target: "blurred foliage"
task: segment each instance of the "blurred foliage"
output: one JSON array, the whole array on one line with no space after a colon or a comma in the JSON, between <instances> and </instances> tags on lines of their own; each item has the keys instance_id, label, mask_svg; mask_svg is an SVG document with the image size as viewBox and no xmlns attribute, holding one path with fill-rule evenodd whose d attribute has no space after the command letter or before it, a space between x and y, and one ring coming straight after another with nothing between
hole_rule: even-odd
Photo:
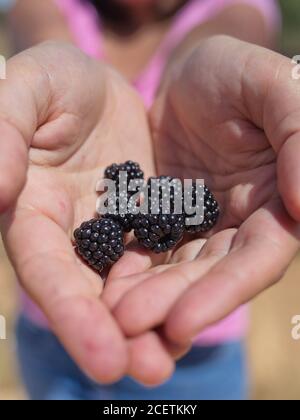
<instances>
[{"instance_id":1,"label":"blurred foliage","mask_svg":"<svg viewBox=\"0 0 300 420\"><path fill-rule=\"evenodd\" d=\"M296 54L300 54L300 0L280 0L280 2L283 14L283 32L281 42L281 50L290 57Z\"/></svg>"}]
</instances>

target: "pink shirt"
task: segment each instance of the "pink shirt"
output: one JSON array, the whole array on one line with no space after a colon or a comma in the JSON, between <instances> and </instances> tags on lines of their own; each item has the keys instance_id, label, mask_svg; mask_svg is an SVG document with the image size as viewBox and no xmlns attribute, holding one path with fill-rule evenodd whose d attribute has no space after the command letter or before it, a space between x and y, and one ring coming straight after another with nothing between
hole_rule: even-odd
<instances>
[{"instance_id":1,"label":"pink shirt","mask_svg":"<svg viewBox=\"0 0 300 420\"><path fill-rule=\"evenodd\" d=\"M265 18L266 22L270 28L278 27L281 21L279 9L276 0L191 0L186 6L182 8L175 18L171 28L161 45L144 70L137 79L134 84L142 96L147 106L151 106L164 69L169 56L174 49L185 37L191 30L202 23L211 19L226 7L236 4L248 4L258 9ZM101 34L101 21L97 12L91 4L77 0L54 0L62 12L65 16L71 30L79 48L92 57L105 60L105 54Z\"/></svg>"},{"instance_id":2,"label":"pink shirt","mask_svg":"<svg viewBox=\"0 0 300 420\"><path fill-rule=\"evenodd\" d=\"M279 26L281 21L280 14L276 0L191 0L175 17L171 28L150 62L134 83L134 85L144 100L146 106L150 107L153 102L163 72L169 56L174 49L192 29L217 15L223 9L234 4L247 4L256 8L261 12L269 26L273 28ZM78 0L54 0L65 17L77 44L85 53L95 58L105 60L105 53L101 33L101 20L93 6L89 3ZM224 320L203 332L196 340L196 344L207 345L212 345L228 341L237 340L244 336L247 329L247 307L241 307ZM48 325L46 320L34 303L24 296L24 306L25 314L33 321L44 326Z\"/></svg>"}]
</instances>

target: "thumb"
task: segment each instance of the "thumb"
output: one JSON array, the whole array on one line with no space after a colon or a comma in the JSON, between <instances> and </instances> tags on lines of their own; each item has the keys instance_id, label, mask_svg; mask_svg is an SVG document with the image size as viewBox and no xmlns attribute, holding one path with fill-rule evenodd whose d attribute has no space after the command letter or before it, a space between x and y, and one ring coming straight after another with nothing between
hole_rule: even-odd
<instances>
[{"instance_id":1,"label":"thumb","mask_svg":"<svg viewBox=\"0 0 300 420\"><path fill-rule=\"evenodd\" d=\"M300 222L300 146L300 131L290 136L282 147L278 156L278 162L277 166L278 170L278 187L286 208L290 216L296 221ZM299 116L300 118L300 111Z\"/></svg>"},{"instance_id":2,"label":"thumb","mask_svg":"<svg viewBox=\"0 0 300 420\"><path fill-rule=\"evenodd\" d=\"M7 64L7 78L4 80L0 80L0 214L4 213L8 208L12 206L22 190L25 184L28 165L28 156L30 145L38 124L39 108L43 108L40 101L36 96L36 92L39 92L39 97L47 98L47 85L41 81L41 75L42 71L37 69L36 65L27 52L24 52L10 59Z\"/></svg>"},{"instance_id":3,"label":"thumb","mask_svg":"<svg viewBox=\"0 0 300 420\"><path fill-rule=\"evenodd\" d=\"M290 68L285 61L277 75L277 80L266 101L266 120L270 122L267 125L267 134L277 155L277 167L278 187L280 195L289 214L295 221L300 221L300 117L300 98L299 81L293 80L290 73Z\"/></svg>"},{"instance_id":4,"label":"thumb","mask_svg":"<svg viewBox=\"0 0 300 420\"><path fill-rule=\"evenodd\" d=\"M265 77L269 76L269 84L265 81L265 95L262 102L264 106L262 114L263 127L272 147L277 155L277 169L278 187L280 195L289 214L295 220L300 222L300 112L300 97L299 80L295 80L292 76L292 66L289 59L280 55L274 54L272 59L268 60L267 70L265 73Z\"/></svg>"}]
</instances>

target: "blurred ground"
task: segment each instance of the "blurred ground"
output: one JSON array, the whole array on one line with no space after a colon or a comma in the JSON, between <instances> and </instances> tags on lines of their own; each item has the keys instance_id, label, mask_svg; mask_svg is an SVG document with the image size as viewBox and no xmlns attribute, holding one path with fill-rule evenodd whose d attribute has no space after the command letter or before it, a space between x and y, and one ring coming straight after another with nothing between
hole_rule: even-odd
<instances>
[{"instance_id":1,"label":"blurred ground","mask_svg":"<svg viewBox=\"0 0 300 420\"><path fill-rule=\"evenodd\" d=\"M273 400L284 399L300 400L300 341L296 342L291 339L291 320L294 315L300 315L300 255L290 268L287 274L280 284L261 295L252 305L252 321L248 344L249 359L252 374L253 394L254 399L269 399ZM16 294L14 276L5 256L0 241L0 315L4 315L8 321L7 328L7 341L0 341L0 400L26 398L19 383L15 359L15 347L13 335L13 324L16 312ZM284 15L284 30L280 48L289 56L300 54L299 30L300 26L300 3L295 0L282 0ZM5 55L8 46L2 42L5 37L1 34L0 26L0 53Z\"/></svg>"},{"instance_id":2,"label":"blurred ground","mask_svg":"<svg viewBox=\"0 0 300 420\"><path fill-rule=\"evenodd\" d=\"M23 397L22 389L18 381L16 365L14 358L15 356L13 329L13 325L16 312L16 295L14 275L8 263L1 244L0 245L0 314L6 317L7 323L7 334L6 332L7 340L5 341L0 341L0 400L9 399L19 399Z\"/></svg>"},{"instance_id":3,"label":"blurred ground","mask_svg":"<svg viewBox=\"0 0 300 420\"><path fill-rule=\"evenodd\" d=\"M276 286L263 294L252 304L252 324L248 342L250 366L252 371L253 391L253 396L255 399L288 400L300 400L300 341L293 341L291 334L292 327L290 322L295 315L300 315L300 286L299 282L300 268L300 254L293 263L284 279Z\"/></svg>"}]
</instances>

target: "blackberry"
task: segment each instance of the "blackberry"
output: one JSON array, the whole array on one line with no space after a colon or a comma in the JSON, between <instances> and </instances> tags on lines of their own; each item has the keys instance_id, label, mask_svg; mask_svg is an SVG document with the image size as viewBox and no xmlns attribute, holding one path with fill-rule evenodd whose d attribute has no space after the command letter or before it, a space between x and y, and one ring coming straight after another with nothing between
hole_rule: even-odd
<instances>
[{"instance_id":1,"label":"blackberry","mask_svg":"<svg viewBox=\"0 0 300 420\"><path fill-rule=\"evenodd\" d=\"M178 185L175 179L169 176L161 176L157 177L150 177L147 183L148 189L148 199L149 213L153 212L157 213L157 209L161 213L165 213L167 212L171 214L177 213L175 211L175 201L176 199L180 200L178 210L181 210L182 190L181 183ZM153 196L152 191L153 186L158 188L157 193ZM169 203L169 208L167 209L163 209L164 205ZM167 201L164 204L164 199Z\"/></svg>"},{"instance_id":2,"label":"blackberry","mask_svg":"<svg viewBox=\"0 0 300 420\"><path fill-rule=\"evenodd\" d=\"M166 176L161 176L157 178L150 178L147 183L148 187L148 215L140 214L136 216L133 224L135 235L140 244L156 253L166 252L172 249L182 240L184 233L184 216L180 214L175 214L175 198L177 194L180 199L182 198L182 192L175 183L170 185L173 178ZM167 199L166 204L170 204L168 209L164 209L164 198ZM153 188L159 187L155 194ZM167 210L168 214L165 214Z\"/></svg>"},{"instance_id":3,"label":"blackberry","mask_svg":"<svg viewBox=\"0 0 300 420\"><path fill-rule=\"evenodd\" d=\"M213 228L217 223L220 212L219 206L214 196L210 191L207 186L204 186L204 219L202 223L198 225L186 225L186 231L192 234L203 233L207 232ZM193 187L191 192L192 194L192 205L195 206L196 204L196 197L197 191L196 184L197 183L193 182ZM193 215L184 214L186 215L184 216L189 218L194 216Z\"/></svg>"},{"instance_id":4,"label":"blackberry","mask_svg":"<svg viewBox=\"0 0 300 420\"><path fill-rule=\"evenodd\" d=\"M139 214L135 218L133 225L135 235L141 245L150 250L156 253L166 252L172 249L182 240L184 233L184 217L181 215L170 214L170 215L161 214L157 215L147 214L148 215Z\"/></svg>"},{"instance_id":5,"label":"blackberry","mask_svg":"<svg viewBox=\"0 0 300 420\"><path fill-rule=\"evenodd\" d=\"M137 179L144 179L144 173L141 169L138 163L132 161L128 161L123 164L113 164L106 169L104 174L105 178L110 179L116 182L116 186L117 202L116 204L117 208L115 214L107 213L104 218L109 218L120 224L125 232L130 232L132 229L132 223L134 219L134 215L130 213L127 209L121 209L119 200L120 196L120 172L127 172L127 188L129 185L130 181ZM136 192L128 192L127 197L128 202L132 196Z\"/></svg>"},{"instance_id":6,"label":"blackberry","mask_svg":"<svg viewBox=\"0 0 300 420\"><path fill-rule=\"evenodd\" d=\"M128 182L128 184L131 180L138 179L144 179L144 173L141 169L139 164L132 161L126 161L125 163L121 164L113 164L107 168L106 169L104 174L105 178L110 179L114 181L118 184L119 182L119 176L120 172L127 172Z\"/></svg>"},{"instance_id":7,"label":"blackberry","mask_svg":"<svg viewBox=\"0 0 300 420\"><path fill-rule=\"evenodd\" d=\"M74 235L77 253L94 269L99 272L117 262L124 255L124 248L123 231L120 226L120 225L109 219L94 219L83 223L79 228L75 230Z\"/></svg>"},{"instance_id":8,"label":"blackberry","mask_svg":"<svg viewBox=\"0 0 300 420\"><path fill-rule=\"evenodd\" d=\"M132 225L135 218L135 215L131 214L132 213L120 214L113 214L108 213L103 217L106 219L108 219L112 220L120 225L124 232L128 233L129 231L130 233L133 227Z\"/></svg>"}]
</instances>

